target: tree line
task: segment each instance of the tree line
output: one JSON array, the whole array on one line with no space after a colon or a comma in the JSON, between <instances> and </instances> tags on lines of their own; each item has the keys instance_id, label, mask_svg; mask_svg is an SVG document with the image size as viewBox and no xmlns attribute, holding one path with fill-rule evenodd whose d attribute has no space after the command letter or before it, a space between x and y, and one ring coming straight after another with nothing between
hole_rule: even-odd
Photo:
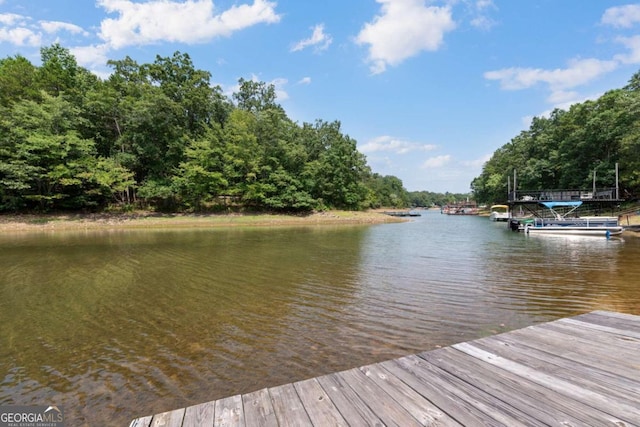
<instances>
[{"instance_id":1,"label":"tree line","mask_svg":"<svg viewBox=\"0 0 640 427\"><path fill-rule=\"evenodd\" d=\"M415 207L424 207L426 208L438 206L443 206L467 200L473 196L469 193L453 193L447 192L443 193L439 193L427 191L413 191L408 193L408 201L410 206Z\"/></svg>"},{"instance_id":2,"label":"tree line","mask_svg":"<svg viewBox=\"0 0 640 427\"><path fill-rule=\"evenodd\" d=\"M609 91L596 99L572 105L568 110L555 109L548 117L537 117L533 119L529 129L525 130L494 152L490 160L486 162L480 175L472 181L471 186L476 200L486 203L502 202L507 199L508 179L516 169L518 189L533 190L558 189L590 189L593 185L593 175L596 171L596 187L615 187L615 164L619 163L619 182L622 199L636 199L640 193L640 71L633 76L625 87Z\"/></svg>"},{"instance_id":3,"label":"tree line","mask_svg":"<svg viewBox=\"0 0 640 427\"><path fill-rule=\"evenodd\" d=\"M169 57L157 57L152 64L139 64L129 57L108 62L113 74L103 80L79 65L68 49L56 44L41 49L41 66L36 66L21 55L0 59L0 211L100 210L111 207L201 211L232 207L282 211L306 211L329 208L360 209L384 206L406 207L410 197L399 178L373 173L352 138L342 132L340 121L318 121L300 124L291 120L277 101L274 87L263 82L239 79L239 89L230 98L210 83L211 73L195 68L188 54L177 52Z\"/></svg>"}]
</instances>

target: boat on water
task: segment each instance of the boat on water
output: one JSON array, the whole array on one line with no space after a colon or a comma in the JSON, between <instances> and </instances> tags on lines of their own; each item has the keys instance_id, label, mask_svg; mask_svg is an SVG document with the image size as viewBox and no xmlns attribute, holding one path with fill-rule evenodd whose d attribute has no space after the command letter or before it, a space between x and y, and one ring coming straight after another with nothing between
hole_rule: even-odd
<instances>
[{"instance_id":1,"label":"boat on water","mask_svg":"<svg viewBox=\"0 0 640 427\"><path fill-rule=\"evenodd\" d=\"M508 221L511 217L509 207L508 205L494 205L490 207L490 213L489 217L491 221Z\"/></svg>"},{"instance_id":2,"label":"boat on water","mask_svg":"<svg viewBox=\"0 0 640 427\"><path fill-rule=\"evenodd\" d=\"M532 234L579 235L603 236L608 237L618 235L622 233L624 229L619 223L617 216L597 216L569 217L583 202L577 201L571 201L569 202L539 202L545 207L554 215L550 218L533 218L525 220L511 220L509 225L512 230L517 231L522 231L527 234ZM570 208L567 212L561 214L555 209L560 208Z\"/></svg>"},{"instance_id":3,"label":"boat on water","mask_svg":"<svg viewBox=\"0 0 640 427\"><path fill-rule=\"evenodd\" d=\"M478 215L479 211L476 203L467 201L448 205L441 207L441 213L449 215Z\"/></svg>"},{"instance_id":4,"label":"boat on water","mask_svg":"<svg viewBox=\"0 0 640 427\"><path fill-rule=\"evenodd\" d=\"M608 237L621 234L624 230L622 226L618 225L618 217L578 217L580 218L561 220L546 220L539 218L534 219L533 221L524 225L524 232L528 234L545 234L582 235L603 236Z\"/></svg>"}]
</instances>

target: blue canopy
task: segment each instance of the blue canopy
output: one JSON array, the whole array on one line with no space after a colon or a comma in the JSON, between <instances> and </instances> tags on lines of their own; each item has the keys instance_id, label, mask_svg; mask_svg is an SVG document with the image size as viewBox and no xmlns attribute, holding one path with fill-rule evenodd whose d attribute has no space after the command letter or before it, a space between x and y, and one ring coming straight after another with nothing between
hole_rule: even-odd
<instances>
[{"instance_id":1,"label":"blue canopy","mask_svg":"<svg viewBox=\"0 0 640 427\"><path fill-rule=\"evenodd\" d=\"M577 207L581 206L582 202L583 201L561 201L555 202L551 201L553 202L538 202L541 204L550 209L552 209L556 207Z\"/></svg>"}]
</instances>

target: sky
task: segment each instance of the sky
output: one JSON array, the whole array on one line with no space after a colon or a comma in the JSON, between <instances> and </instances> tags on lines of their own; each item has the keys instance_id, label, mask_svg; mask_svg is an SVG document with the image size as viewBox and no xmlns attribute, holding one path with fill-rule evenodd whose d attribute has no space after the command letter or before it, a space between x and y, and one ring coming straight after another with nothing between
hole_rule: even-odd
<instances>
[{"instance_id":1,"label":"sky","mask_svg":"<svg viewBox=\"0 0 640 427\"><path fill-rule=\"evenodd\" d=\"M640 3L611 0L438 0L186 0L0 0L0 59L20 54L40 66L40 48L57 42L72 52L79 64L106 79L111 72L106 60L130 57L141 64L154 62L156 56L169 57L177 51L189 54L196 68L211 72L211 81L231 97L241 77L274 85L280 103L290 118L298 123L339 120L342 132L355 140L374 173L399 177L408 191L466 193L494 151L528 128L534 116L546 116L556 108L568 109L570 105L599 97L606 91L623 87L640 68Z\"/></svg>"}]
</instances>

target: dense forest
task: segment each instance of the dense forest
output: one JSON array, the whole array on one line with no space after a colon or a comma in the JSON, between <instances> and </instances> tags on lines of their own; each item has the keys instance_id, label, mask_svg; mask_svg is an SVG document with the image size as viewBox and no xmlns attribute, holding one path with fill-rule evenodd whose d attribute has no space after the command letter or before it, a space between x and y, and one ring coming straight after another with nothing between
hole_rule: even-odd
<instances>
[{"instance_id":1,"label":"dense forest","mask_svg":"<svg viewBox=\"0 0 640 427\"><path fill-rule=\"evenodd\" d=\"M410 207L425 207L427 208L437 206L442 206L458 202L465 201L473 196L469 193L452 193L448 192L444 193L438 193L426 191L414 191L408 193L408 202Z\"/></svg>"},{"instance_id":2,"label":"dense forest","mask_svg":"<svg viewBox=\"0 0 640 427\"><path fill-rule=\"evenodd\" d=\"M289 118L276 100L274 87L265 83L240 79L238 91L228 98L218 86L212 86L210 73L195 68L188 54L177 52L171 57L157 57L152 64L139 64L131 58L109 61L112 73L105 81L80 66L68 49L56 44L41 49L41 66L35 66L21 55L0 59L0 211L104 210L109 208L201 211L234 208L296 212L330 208L353 209L409 206L409 195L399 178L373 173L352 138L342 133L340 123L320 120L300 125Z\"/></svg>"},{"instance_id":3,"label":"dense forest","mask_svg":"<svg viewBox=\"0 0 640 427\"><path fill-rule=\"evenodd\" d=\"M522 132L496 151L484 166L481 175L474 179L471 186L477 201L487 203L506 201L509 178L516 169L518 189L532 190L555 189L592 189L594 170L596 177L596 186L600 188L614 187L616 182L615 163L619 164L620 197L629 200L637 199L640 194L640 72L635 74L624 88L608 91L596 100L575 104L567 111L555 109L548 118L538 117L533 119L529 129Z\"/></svg>"}]
</instances>

